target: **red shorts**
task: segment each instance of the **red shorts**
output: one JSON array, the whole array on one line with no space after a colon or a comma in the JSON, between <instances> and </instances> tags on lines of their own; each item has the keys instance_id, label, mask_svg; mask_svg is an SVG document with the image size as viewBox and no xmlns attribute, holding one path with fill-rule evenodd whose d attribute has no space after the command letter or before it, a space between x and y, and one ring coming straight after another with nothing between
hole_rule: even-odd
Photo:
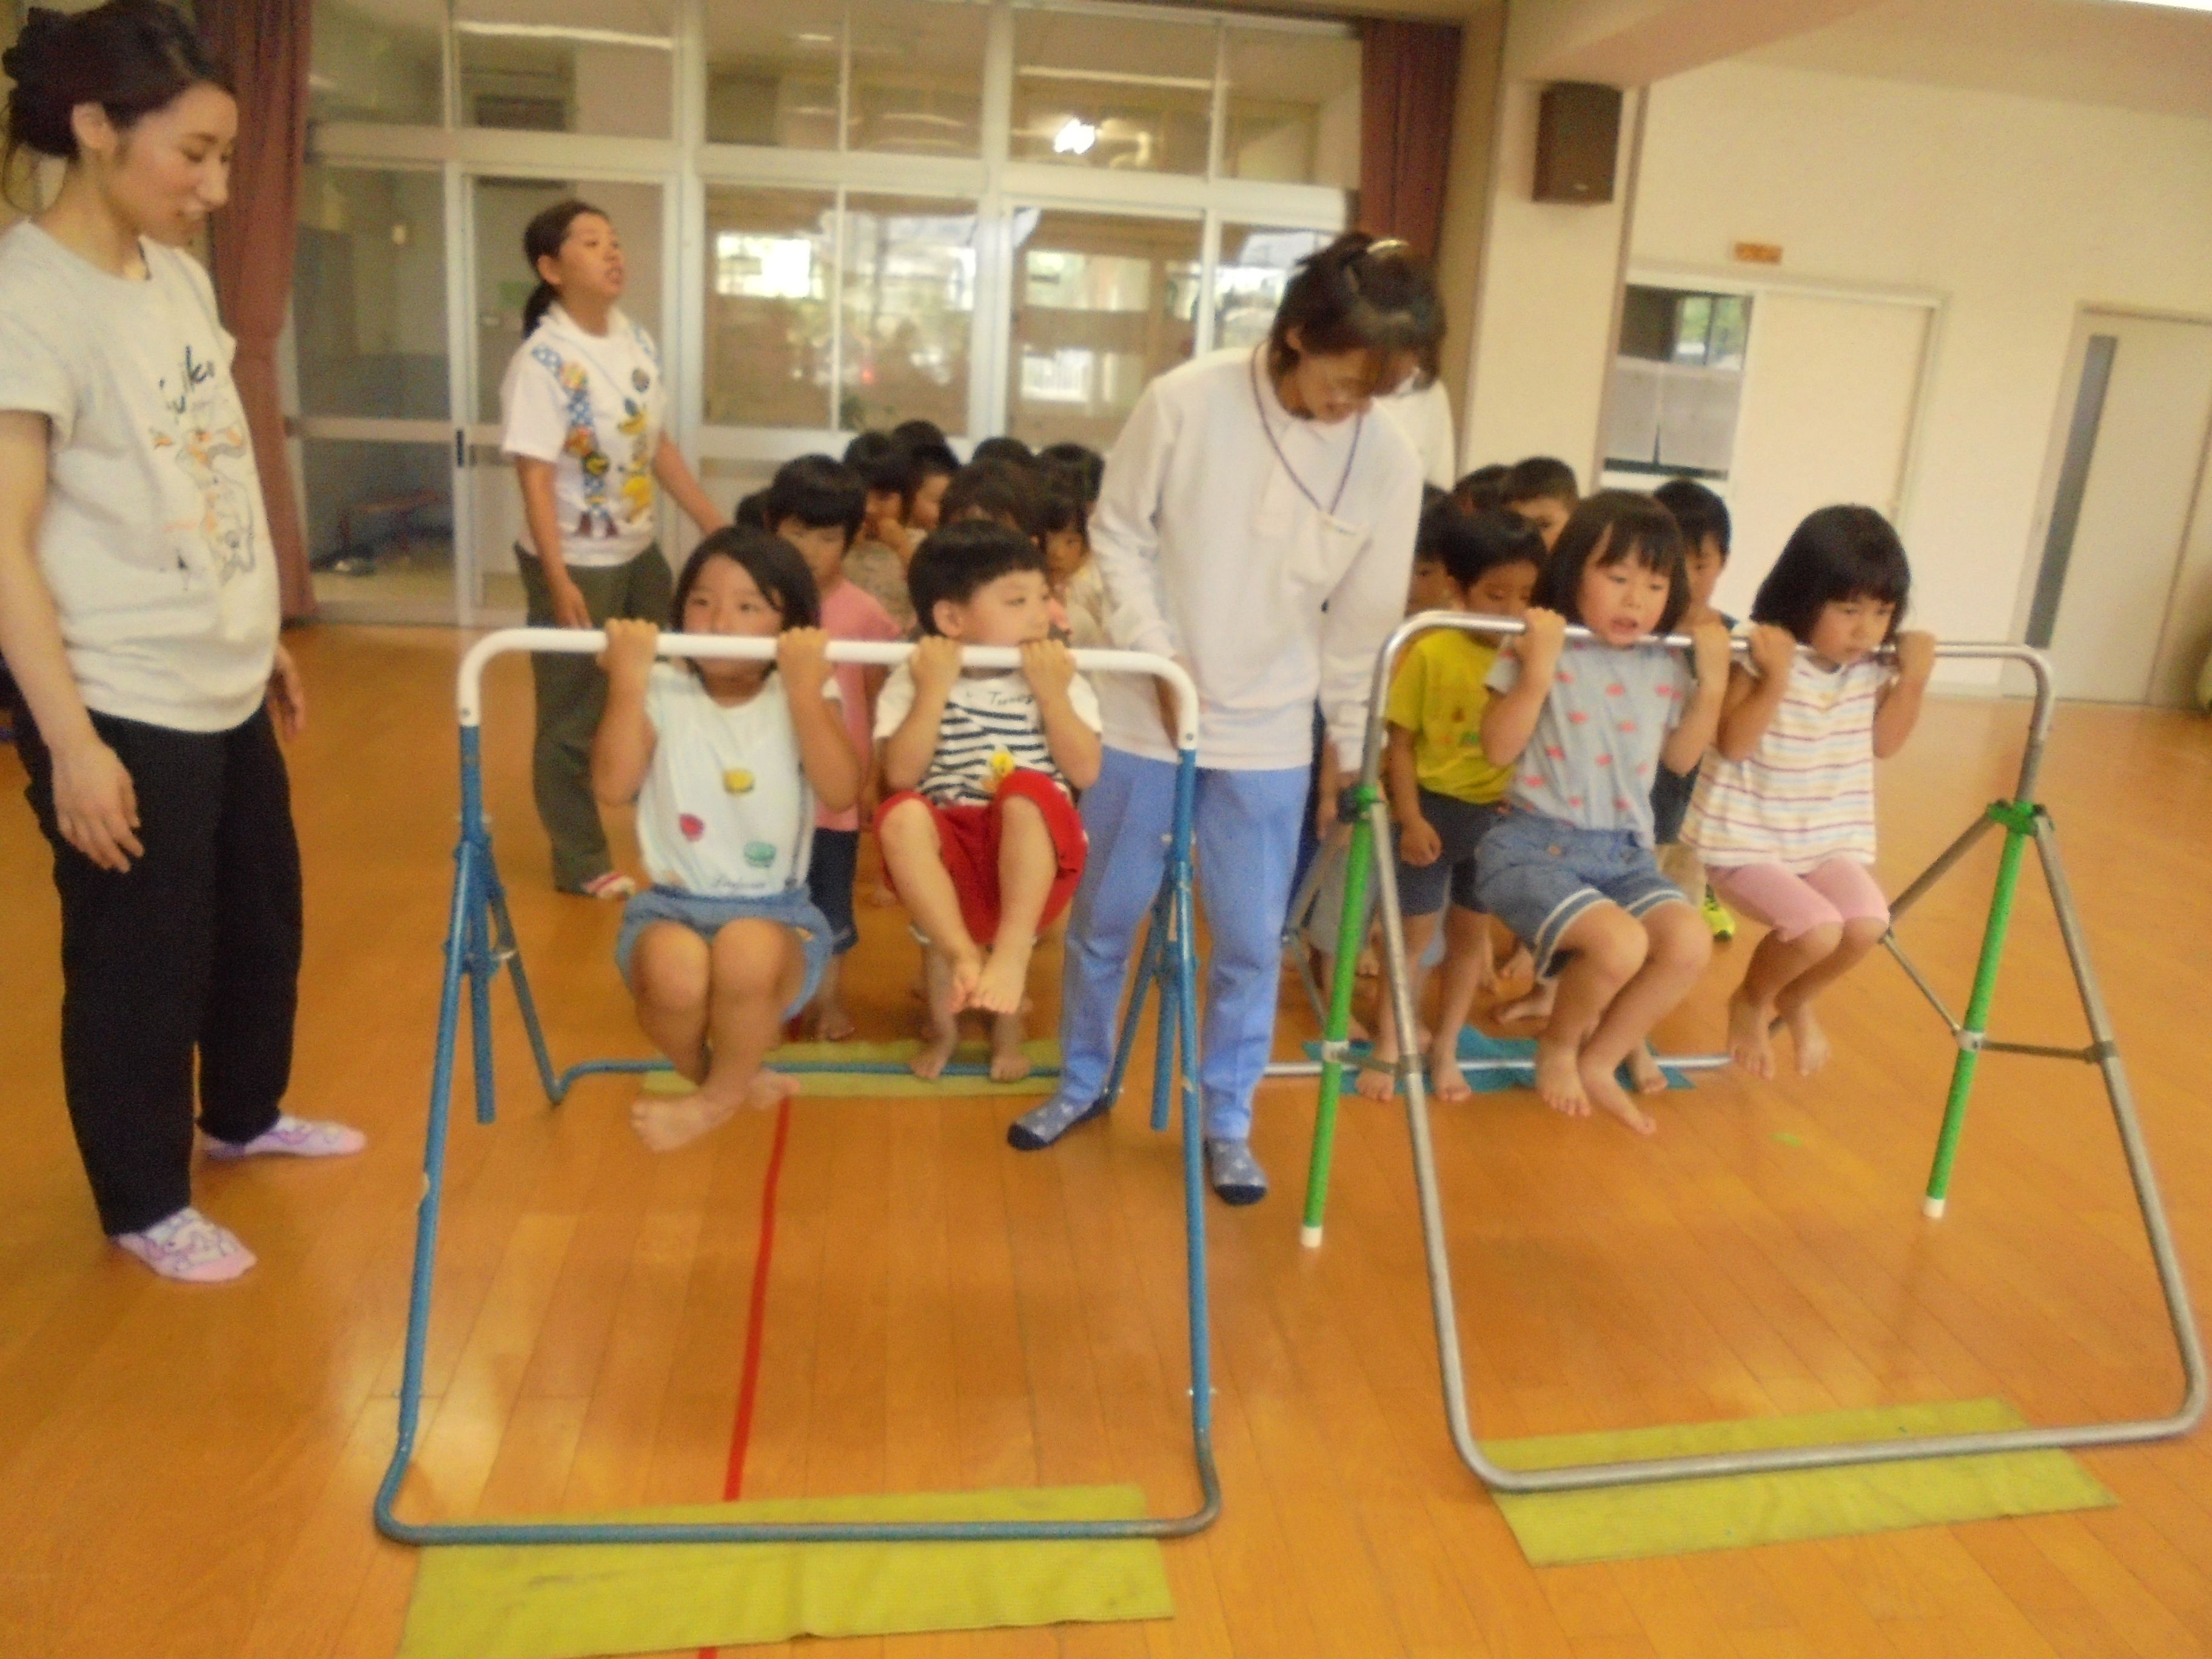
<instances>
[{"instance_id":1,"label":"red shorts","mask_svg":"<svg viewBox=\"0 0 2212 1659\"><path fill-rule=\"evenodd\" d=\"M1003 778L994 800L988 805L941 805L911 790L896 794L883 801L874 822L879 836L884 816L908 801L919 801L930 811L938 829L943 861L960 903L963 921L975 942L986 946L996 937L1000 921L1000 854L1004 803L1012 796L1025 797L1039 809L1056 854L1057 872L1038 923L1040 931L1066 910L1081 878L1088 842L1078 811L1066 789L1045 773L1018 769ZM884 879L895 888L887 868Z\"/></svg>"}]
</instances>

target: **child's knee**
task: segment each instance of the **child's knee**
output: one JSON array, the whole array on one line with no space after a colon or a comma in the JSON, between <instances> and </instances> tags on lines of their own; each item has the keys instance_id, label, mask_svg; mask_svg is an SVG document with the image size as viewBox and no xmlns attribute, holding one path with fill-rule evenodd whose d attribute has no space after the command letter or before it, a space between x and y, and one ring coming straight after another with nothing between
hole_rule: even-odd
<instances>
[{"instance_id":1,"label":"child's knee","mask_svg":"<svg viewBox=\"0 0 2212 1659\"><path fill-rule=\"evenodd\" d=\"M878 842L885 850L919 847L933 848L938 840L934 821L927 803L917 795L894 804L883 812L878 825Z\"/></svg>"},{"instance_id":2,"label":"child's knee","mask_svg":"<svg viewBox=\"0 0 2212 1659\"><path fill-rule=\"evenodd\" d=\"M759 918L740 918L726 924L716 935L712 948L712 985L716 994L754 997L772 995L786 979L789 957L797 940L789 929L777 923Z\"/></svg>"},{"instance_id":3,"label":"child's knee","mask_svg":"<svg viewBox=\"0 0 2212 1659\"><path fill-rule=\"evenodd\" d=\"M1801 950L1815 957L1824 957L1833 953L1844 939L1845 927L1842 920L1832 913L1808 927L1790 942Z\"/></svg>"},{"instance_id":4,"label":"child's knee","mask_svg":"<svg viewBox=\"0 0 2212 1659\"><path fill-rule=\"evenodd\" d=\"M709 956L704 942L689 930L672 925L649 928L638 940L631 957L631 980L636 999L667 1012L683 1012L704 1005L709 989Z\"/></svg>"},{"instance_id":5,"label":"child's knee","mask_svg":"<svg viewBox=\"0 0 2212 1659\"><path fill-rule=\"evenodd\" d=\"M1701 915L1685 904L1669 902L1655 908L1643 919L1649 943L1649 959L1673 969L1700 971L1710 960L1712 951L1711 932Z\"/></svg>"},{"instance_id":6,"label":"child's knee","mask_svg":"<svg viewBox=\"0 0 2212 1659\"><path fill-rule=\"evenodd\" d=\"M1869 951L1879 944L1890 930L1890 917L1885 913L1880 915L1855 917L1842 924L1842 942L1846 946L1858 951Z\"/></svg>"},{"instance_id":7,"label":"child's knee","mask_svg":"<svg viewBox=\"0 0 2212 1659\"><path fill-rule=\"evenodd\" d=\"M1591 909L1572 929L1571 948L1589 973L1613 985L1623 984L1642 968L1650 951L1650 940L1644 927L1619 908L1608 905Z\"/></svg>"}]
</instances>

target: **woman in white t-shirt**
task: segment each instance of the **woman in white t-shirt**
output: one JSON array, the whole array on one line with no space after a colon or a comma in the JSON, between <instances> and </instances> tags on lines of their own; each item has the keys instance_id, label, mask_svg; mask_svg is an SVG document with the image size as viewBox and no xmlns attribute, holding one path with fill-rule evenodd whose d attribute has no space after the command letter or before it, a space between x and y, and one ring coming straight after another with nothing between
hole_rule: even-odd
<instances>
[{"instance_id":1,"label":"woman in white t-shirt","mask_svg":"<svg viewBox=\"0 0 2212 1659\"><path fill-rule=\"evenodd\" d=\"M191 1206L195 1093L210 1156L332 1156L360 1150L358 1131L286 1115L301 933L301 867L277 727L296 733L305 712L300 678L281 644L274 554L252 447L208 276L183 249L225 198L237 105L186 21L159 0L114 0L73 17L37 9L0 64L9 78L5 165L24 149L67 164L53 206L0 238L0 651L18 689L14 723L33 811L52 848L63 929L62 1069L72 1124L104 1231L162 1277L204 1283L235 1279L255 1263L242 1243Z\"/></svg>"},{"instance_id":2,"label":"woman in white t-shirt","mask_svg":"<svg viewBox=\"0 0 2212 1659\"><path fill-rule=\"evenodd\" d=\"M532 625L592 629L617 617L658 622L668 612L672 572L656 542L658 491L663 486L704 535L725 524L665 430L664 371L651 336L617 309L627 276L620 241L608 216L581 201L567 200L539 213L525 230L524 251L539 283L524 309L524 344L511 361L501 386L502 451L517 466L528 540L516 550ZM588 658L539 653L532 658L538 709L532 776L536 802L551 842L555 884L563 890L602 898L627 898L635 884L613 869L589 781L589 748L606 696L605 677Z\"/></svg>"},{"instance_id":3,"label":"woman in white t-shirt","mask_svg":"<svg viewBox=\"0 0 2212 1659\"><path fill-rule=\"evenodd\" d=\"M641 1097L632 1121L649 1146L669 1151L715 1127L744 1102L771 1105L794 1089L791 1079L760 1068L782 1026L812 999L833 952L834 933L810 896L807 881L818 806L835 814L854 804L863 772L847 729L812 576L794 546L759 529L737 526L708 537L693 554L677 585L671 619L685 633L780 637L775 661L716 659L656 664L658 629L644 621L611 620L605 662L611 689L590 757L597 796L610 805L635 802L639 844L653 885L628 902L615 954L644 1030L696 1090L682 1098Z\"/></svg>"}]
</instances>

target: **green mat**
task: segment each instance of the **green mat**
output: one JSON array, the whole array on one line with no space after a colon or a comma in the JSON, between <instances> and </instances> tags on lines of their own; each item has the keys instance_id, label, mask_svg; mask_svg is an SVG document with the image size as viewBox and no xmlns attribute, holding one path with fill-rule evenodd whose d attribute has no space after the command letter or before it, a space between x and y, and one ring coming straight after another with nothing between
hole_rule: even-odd
<instances>
[{"instance_id":1,"label":"green mat","mask_svg":"<svg viewBox=\"0 0 2212 1659\"><path fill-rule=\"evenodd\" d=\"M1057 1076L1033 1076L1016 1083L997 1084L985 1077L963 1076L927 1082L904 1073L797 1073L801 1097L821 1098L872 1098L926 1096L980 1097L1039 1097L1050 1095L1057 1085ZM884 1042L788 1043L771 1053L766 1063L771 1067L798 1062L906 1064L921 1046L918 1039ZM1057 1041L1041 1037L1023 1045L1034 1066L1056 1070L1061 1058ZM646 1073L642 1085L645 1093L689 1093L690 1085L671 1073ZM956 1052L955 1060L982 1064L989 1060L988 1042L964 1042Z\"/></svg>"},{"instance_id":2,"label":"green mat","mask_svg":"<svg viewBox=\"0 0 2212 1659\"><path fill-rule=\"evenodd\" d=\"M1509 1060L1518 1062L1510 1069L1492 1069L1462 1073L1472 1091L1480 1094L1534 1088L1534 1060L1536 1046L1534 1039L1494 1037L1470 1025L1462 1030L1456 1054L1461 1060ZM1669 1090L1687 1090L1695 1086L1688 1075L1673 1068L1663 1068ZM1373 1045L1362 1040L1350 1045L1353 1056L1364 1064ZM1322 1059L1322 1042L1311 1040L1304 1045L1304 1053L1311 1060ZM1625 1064L1616 1073L1624 1087L1633 1088ZM1393 1093L1403 1095L1401 1085ZM1346 1079L1346 1091L1351 1088L1351 1079Z\"/></svg>"},{"instance_id":3,"label":"green mat","mask_svg":"<svg viewBox=\"0 0 2212 1659\"><path fill-rule=\"evenodd\" d=\"M2060 1450L1998 1454L1683 1481L1589 1492L1496 1497L1528 1561L1541 1565L1674 1554L1990 1518L2110 1506L2118 1500L2070 1455ZM2014 1428L2024 1420L2002 1400L1983 1400L1485 1443L1486 1453L1505 1468L1528 1471L1573 1463Z\"/></svg>"},{"instance_id":4,"label":"green mat","mask_svg":"<svg viewBox=\"0 0 2212 1659\"><path fill-rule=\"evenodd\" d=\"M1158 1542L1143 1540L998 1543L778 1545L646 1545L433 1547L424 1549L398 1659L574 1659L782 1641L799 1636L837 1637L1171 1618L1174 1612ZM642 1510L599 1519L633 1521L786 1521L1132 1518L1146 1514L1142 1491L1129 1486L750 1502Z\"/></svg>"}]
</instances>

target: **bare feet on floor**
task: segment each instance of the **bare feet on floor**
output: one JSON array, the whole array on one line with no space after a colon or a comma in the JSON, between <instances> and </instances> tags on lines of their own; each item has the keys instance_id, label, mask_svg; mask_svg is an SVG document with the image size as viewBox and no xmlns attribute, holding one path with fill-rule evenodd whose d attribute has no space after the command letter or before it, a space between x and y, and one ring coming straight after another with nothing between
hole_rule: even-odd
<instances>
[{"instance_id":1,"label":"bare feet on floor","mask_svg":"<svg viewBox=\"0 0 2212 1659\"><path fill-rule=\"evenodd\" d=\"M1790 1031L1793 1041L1797 1070L1801 1075L1811 1076L1826 1064L1831 1054L1830 1042L1808 1003L1796 1007L1783 1017L1780 1023Z\"/></svg>"},{"instance_id":2,"label":"bare feet on floor","mask_svg":"<svg viewBox=\"0 0 2212 1659\"><path fill-rule=\"evenodd\" d=\"M994 1019L989 1075L994 1083L1011 1083L1021 1081L1030 1074L1033 1064L1024 1049L1025 1027L1021 1013L1000 1014Z\"/></svg>"},{"instance_id":3,"label":"bare feet on floor","mask_svg":"<svg viewBox=\"0 0 2212 1659\"><path fill-rule=\"evenodd\" d=\"M849 1042L856 1034L858 1027L849 1013L840 1002L822 1005L814 1011L811 1035L814 1040L830 1042Z\"/></svg>"},{"instance_id":4,"label":"bare feet on floor","mask_svg":"<svg viewBox=\"0 0 2212 1659\"><path fill-rule=\"evenodd\" d=\"M1774 1059L1769 1030L1773 1017L1773 1009L1752 1003L1740 990L1729 998L1728 1047L1733 1061L1754 1078L1771 1079L1774 1070Z\"/></svg>"},{"instance_id":5,"label":"bare feet on floor","mask_svg":"<svg viewBox=\"0 0 2212 1659\"><path fill-rule=\"evenodd\" d=\"M1449 1102L1471 1098L1473 1091L1459 1066L1455 1054L1449 1052L1432 1051L1429 1058L1428 1074L1429 1089L1432 1099Z\"/></svg>"},{"instance_id":6,"label":"bare feet on floor","mask_svg":"<svg viewBox=\"0 0 2212 1659\"><path fill-rule=\"evenodd\" d=\"M956 1024L948 1029L933 1032L909 1061L909 1069L915 1076L927 1081L934 1081L939 1079L951 1059L957 1044L958 1034Z\"/></svg>"},{"instance_id":7,"label":"bare feet on floor","mask_svg":"<svg viewBox=\"0 0 2212 1659\"><path fill-rule=\"evenodd\" d=\"M1536 1089L1547 1106L1568 1116L1587 1116L1592 1109L1575 1048L1541 1038L1538 1041L1534 1068Z\"/></svg>"},{"instance_id":8,"label":"bare feet on floor","mask_svg":"<svg viewBox=\"0 0 2212 1659\"><path fill-rule=\"evenodd\" d=\"M735 1100L711 1097L702 1092L678 1097L641 1096L632 1107L632 1121L635 1131L648 1148L658 1152L673 1152L708 1133L733 1115L738 1107Z\"/></svg>"},{"instance_id":9,"label":"bare feet on floor","mask_svg":"<svg viewBox=\"0 0 2212 1659\"><path fill-rule=\"evenodd\" d=\"M1379 1046L1370 1054L1357 1073L1353 1089L1363 1097L1378 1101L1387 1101L1394 1097L1397 1088L1397 1066L1399 1056L1394 1048L1387 1052Z\"/></svg>"},{"instance_id":10,"label":"bare feet on floor","mask_svg":"<svg viewBox=\"0 0 2212 1659\"><path fill-rule=\"evenodd\" d=\"M1647 1094L1663 1092L1668 1088L1668 1079L1648 1043L1640 1045L1632 1052L1626 1062L1632 1085L1637 1092Z\"/></svg>"},{"instance_id":11,"label":"bare feet on floor","mask_svg":"<svg viewBox=\"0 0 2212 1659\"><path fill-rule=\"evenodd\" d=\"M1613 1073L1614 1068L1586 1060L1580 1066L1581 1079L1590 1104L1616 1117L1640 1134L1655 1134L1658 1127L1655 1120L1641 1109L1621 1088Z\"/></svg>"}]
</instances>

